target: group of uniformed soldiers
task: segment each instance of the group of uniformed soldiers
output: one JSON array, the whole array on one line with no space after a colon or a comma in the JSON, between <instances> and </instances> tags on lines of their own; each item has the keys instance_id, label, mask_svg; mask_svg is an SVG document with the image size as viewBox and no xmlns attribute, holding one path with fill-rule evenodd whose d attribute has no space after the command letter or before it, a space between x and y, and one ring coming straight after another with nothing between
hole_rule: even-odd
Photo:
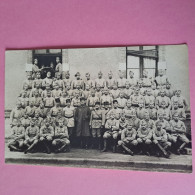
<instances>
[{"instance_id":1,"label":"group of uniformed soldiers","mask_svg":"<svg viewBox=\"0 0 195 195\"><path fill-rule=\"evenodd\" d=\"M16 151L33 152L40 151L49 153L54 152L65 152L70 150L70 147L82 147L87 149L89 145L93 148L97 148L103 152L107 151L110 145L114 152L121 151L131 155L141 153L149 155L153 154L158 155L162 155L168 158L170 155L170 151L179 154L183 151L186 145L190 142L186 135L186 127L184 123L186 119L186 115L185 111L189 108L185 99L181 94L181 90L173 90L168 79L161 69L159 75L154 78L149 78L147 71L144 71L143 78L136 80L132 71L129 72L129 79L124 78L123 74L119 70L119 79L114 79L111 70L108 74L108 78L104 79L101 70L98 74L98 79L91 80L89 72L85 74L86 79L81 79L81 74L77 72L74 80L70 79L70 73L62 71L62 65L59 59L56 59L57 65L52 77L51 71L46 72L46 77L42 78L42 73L37 64L36 58L32 71L27 73L27 79L23 84L23 88L18 98L16 106L11 113L11 126L13 130L12 140L8 145L11 151Z\"/></svg>"}]
</instances>

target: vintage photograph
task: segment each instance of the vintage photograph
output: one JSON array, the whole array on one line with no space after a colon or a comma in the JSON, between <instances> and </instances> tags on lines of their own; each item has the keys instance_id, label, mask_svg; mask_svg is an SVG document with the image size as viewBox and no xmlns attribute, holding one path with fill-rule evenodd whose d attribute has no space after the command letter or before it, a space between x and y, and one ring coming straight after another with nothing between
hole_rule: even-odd
<instances>
[{"instance_id":1,"label":"vintage photograph","mask_svg":"<svg viewBox=\"0 0 195 195\"><path fill-rule=\"evenodd\" d=\"M188 49L187 45L166 45L93 48L65 49L11 50L5 51L5 163L45 165L73 167L118 169L148 171L175 172L192 173L191 124L189 78Z\"/></svg>"}]
</instances>

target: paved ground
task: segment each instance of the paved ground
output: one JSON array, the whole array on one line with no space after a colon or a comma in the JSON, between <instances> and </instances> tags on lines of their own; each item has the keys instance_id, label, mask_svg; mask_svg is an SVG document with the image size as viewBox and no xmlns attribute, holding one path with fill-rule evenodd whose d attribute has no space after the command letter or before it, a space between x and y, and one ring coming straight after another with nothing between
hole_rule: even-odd
<instances>
[{"instance_id":1,"label":"paved ground","mask_svg":"<svg viewBox=\"0 0 195 195\"><path fill-rule=\"evenodd\" d=\"M107 168L114 169L112 168L122 169L137 170L158 171L181 172L188 172L188 173L192 172L192 155L171 155L171 159L160 158L156 157L151 157L138 155L132 156L116 153L114 154L111 152L102 153L96 150L72 149L70 153L52 154L39 153L31 154L24 154L20 152L10 152L6 144L5 149L5 160L7 163L30 164L48 165L61 166L69 166L84 167ZM5 137L9 137L12 133L9 124L9 119L5 119Z\"/></svg>"}]
</instances>

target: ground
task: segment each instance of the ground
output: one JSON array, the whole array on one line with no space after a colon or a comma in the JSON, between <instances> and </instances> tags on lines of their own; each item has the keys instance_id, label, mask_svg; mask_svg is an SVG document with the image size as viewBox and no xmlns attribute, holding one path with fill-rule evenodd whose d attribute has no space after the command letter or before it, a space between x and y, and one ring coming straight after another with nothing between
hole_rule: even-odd
<instances>
[{"instance_id":1,"label":"ground","mask_svg":"<svg viewBox=\"0 0 195 195\"><path fill-rule=\"evenodd\" d=\"M79 149L71 149L71 151L67 153L54 154L36 153L30 154L25 154L21 152L10 152L7 146L7 140L5 146L5 162L8 163L24 164L43 165L81 167L107 168L112 169L122 169L131 170L152 171L175 172L185 172L189 173L192 172L192 155L171 155L171 159L162 158L152 156L138 155L133 156L116 153L109 152L101 153L100 151L89 149L91 150ZM9 121L7 118L5 121L6 132L5 130L5 136L7 137L11 134L9 126Z\"/></svg>"}]
</instances>

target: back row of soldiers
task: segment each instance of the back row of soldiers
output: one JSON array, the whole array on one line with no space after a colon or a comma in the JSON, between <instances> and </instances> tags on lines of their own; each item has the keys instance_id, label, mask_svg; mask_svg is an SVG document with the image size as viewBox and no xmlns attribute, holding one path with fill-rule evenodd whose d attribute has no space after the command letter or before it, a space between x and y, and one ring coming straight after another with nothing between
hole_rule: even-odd
<instances>
[{"instance_id":1,"label":"back row of soldiers","mask_svg":"<svg viewBox=\"0 0 195 195\"><path fill-rule=\"evenodd\" d=\"M49 153L53 150L55 152L69 151L69 145L82 145L82 147L88 148L90 141L92 146L101 149L103 143L103 152L108 149L108 143L112 144L115 153L117 146L132 155L136 152L140 153L143 152L147 154L152 153L157 150L152 147L153 143L165 157L169 156L167 150L171 145L174 145L175 152L180 153L189 142L186 136L186 128L184 122L186 118L185 112L188 108L187 102L181 94L181 90L173 90L170 83L160 69L159 74L156 78L148 78L146 70L144 73L144 78L137 80L133 77L133 72L130 72L130 79L125 79L119 71L119 79L113 79L111 71L108 74L108 79L103 79L101 71L98 74L98 78L94 80L90 80L90 74L86 72L86 79L82 80L79 73L75 74L76 79L71 81L69 72L65 72L56 71L54 78L51 78L51 72L47 72L46 78L41 79L41 72L37 71L27 74L27 79L23 85L23 89L18 98L17 104L11 113L11 125L13 129L13 140L9 145L10 150L21 150L25 147L25 152L32 152L36 148L38 144L42 144L42 149ZM175 149L178 142L182 143ZM158 150L154 154L159 154ZM64 74L64 79L61 78Z\"/></svg>"}]
</instances>

